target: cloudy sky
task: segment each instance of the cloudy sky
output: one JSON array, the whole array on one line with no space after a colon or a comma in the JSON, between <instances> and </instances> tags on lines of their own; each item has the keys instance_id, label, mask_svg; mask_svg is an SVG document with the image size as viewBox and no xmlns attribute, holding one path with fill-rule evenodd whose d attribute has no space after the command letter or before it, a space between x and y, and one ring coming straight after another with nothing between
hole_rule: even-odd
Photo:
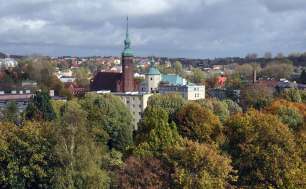
<instances>
[{"instance_id":1,"label":"cloudy sky","mask_svg":"<svg viewBox=\"0 0 306 189\"><path fill-rule=\"evenodd\" d=\"M279 51L285 55L306 51L306 0L25 0L0 0L0 52L19 55L38 53L45 55L56 56L68 55L73 56L109 56L120 56L123 49L126 29L126 15L129 14L129 30L132 50L135 56L147 56L152 54L156 56L177 57L211 58L220 57L245 57L247 53L257 53L261 58L265 52L271 51L274 57Z\"/></svg>"}]
</instances>

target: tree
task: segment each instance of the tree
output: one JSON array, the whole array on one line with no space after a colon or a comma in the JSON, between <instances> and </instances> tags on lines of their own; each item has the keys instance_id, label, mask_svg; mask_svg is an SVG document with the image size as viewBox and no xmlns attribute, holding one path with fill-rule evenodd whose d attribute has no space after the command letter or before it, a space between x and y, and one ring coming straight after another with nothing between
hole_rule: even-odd
<instances>
[{"instance_id":1,"label":"tree","mask_svg":"<svg viewBox=\"0 0 306 189\"><path fill-rule=\"evenodd\" d=\"M154 94L149 98L148 103L148 107L151 107L162 108L166 111L169 116L169 119L168 121L170 124L175 117L177 112L183 110L185 106L191 103L193 102L191 102L186 100L179 94L181 93L170 93L172 94L167 93L163 95L160 95ZM146 107L145 112L147 109Z\"/></svg>"},{"instance_id":2,"label":"tree","mask_svg":"<svg viewBox=\"0 0 306 189\"><path fill-rule=\"evenodd\" d=\"M284 92L283 95L282 95L285 100L295 102L301 103L302 101L298 88L294 86L294 87L291 88L291 89Z\"/></svg>"},{"instance_id":3,"label":"tree","mask_svg":"<svg viewBox=\"0 0 306 189\"><path fill-rule=\"evenodd\" d=\"M23 126L21 127L9 122L0 123L0 128L1 132L0 137L0 188L52 188L52 180L56 168L59 163L56 158L53 149L55 142L52 138L52 127L49 122L43 123L33 121L35 122L23 122Z\"/></svg>"},{"instance_id":4,"label":"tree","mask_svg":"<svg viewBox=\"0 0 306 189\"><path fill-rule=\"evenodd\" d=\"M285 119L284 123L289 124L288 126L295 132L306 131L306 123L304 119L305 119L306 115L306 106L304 103L300 103L283 100L277 100L272 103L264 108L265 111L273 115L278 115ZM300 122L301 116L302 115L303 124L301 126Z\"/></svg>"},{"instance_id":5,"label":"tree","mask_svg":"<svg viewBox=\"0 0 306 189\"><path fill-rule=\"evenodd\" d=\"M193 68L192 71L191 79L190 81L194 83L197 83L204 82L206 77L205 74L201 69L197 68Z\"/></svg>"},{"instance_id":6,"label":"tree","mask_svg":"<svg viewBox=\"0 0 306 189\"><path fill-rule=\"evenodd\" d=\"M175 120L174 120L177 126L178 133L184 138L186 137L190 140L197 141L201 143L203 142L210 143L215 140L217 136L221 133L221 124L217 116L207 109L203 108L198 105L192 104L185 106L184 110L177 113Z\"/></svg>"},{"instance_id":7,"label":"tree","mask_svg":"<svg viewBox=\"0 0 306 189\"><path fill-rule=\"evenodd\" d=\"M251 80L253 76L253 73L254 69L251 64L245 64L237 66L235 73L239 74L241 79L246 80Z\"/></svg>"},{"instance_id":8,"label":"tree","mask_svg":"<svg viewBox=\"0 0 306 189\"><path fill-rule=\"evenodd\" d=\"M81 107L86 102L90 103L94 105L98 108L100 112L103 117L103 121L99 124L101 124L103 129L108 133L109 137L107 144L110 149L114 148L117 150L122 152L129 145L133 145L133 133L132 116L130 111L126 105L122 103L120 99L112 94L108 94L102 95L91 93L86 94L84 99L80 101Z\"/></svg>"},{"instance_id":9,"label":"tree","mask_svg":"<svg viewBox=\"0 0 306 189\"><path fill-rule=\"evenodd\" d=\"M57 142L55 148L55 152L60 161L60 167L56 170L55 183L55 188L98 188L102 186L108 187L109 178L105 170L101 169L102 165L102 157L105 152L100 146L95 146L93 139L86 129L86 112L81 109L80 105L73 101L69 101L66 106L60 123L54 123L55 131L55 138Z\"/></svg>"},{"instance_id":10,"label":"tree","mask_svg":"<svg viewBox=\"0 0 306 189\"><path fill-rule=\"evenodd\" d=\"M303 70L300 77L300 83L302 84L306 84L306 73L304 69Z\"/></svg>"},{"instance_id":11,"label":"tree","mask_svg":"<svg viewBox=\"0 0 306 189\"><path fill-rule=\"evenodd\" d=\"M230 117L230 112L228 108L228 105L226 103L219 100L215 98L212 101L213 109L213 113L218 116L221 123L224 124L227 118Z\"/></svg>"},{"instance_id":12,"label":"tree","mask_svg":"<svg viewBox=\"0 0 306 189\"><path fill-rule=\"evenodd\" d=\"M181 62L177 61L172 64L172 68L174 68L175 72L175 74L179 74L180 75L182 71L183 65L182 66Z\"/></svg>"},{"instance_id":13,"label":"tree","mask_svg":"<svg viewBox=\"0 0 306 189\"><path fill-rule=\"evenodd\" d=\"M177 144L174 146L170 147L165 151L163 159L166 163L171 169L173 173L171 176L173 180L172 187L177 188L232 188L230 182L236 181L237 178L233 175L235 172L230 164L231 160L228 156L224 155L220 155L216 144L212 144L200 143L192 141L185 139L183 147Z\"/></svg>"},{"instance_id":14,"label":"tree","mask_svg":"<svg viewBox=\"0 0 306 189\"><path fill-rule=\"evenodd\" d=\"M18 107L14 99L10 104L6 105L3 111L2 112L4 115L1 121L5 121L6 120L10 122L15 123L17 125L19 122L19 114Z\"/></svg>"},{"instance_id":15,"label":"tree","mask_svg":"<svg viewBox=\"0 0 306 189\"><path fill-rule=\"evenodd\" d=\"M166 188L170 187L170 177L168 173L165 169L162 161L156 158L152 155L148 155L141 159L140 157L134 156L127 158L122 166L122 169L116 176L120 183L120 188Z\"/></svg>"},{"instance_id":16,"label":"tree","mask_svg":"<svg viewBox=\"0 0 306 189\"><path fill-rule=\"evenodd\" d=\"M175 145L177 143L182 145L182 137L178 134L176 126L173 121L170 125L168 122L168 114L162 108L158 109L155 107L148 107L148 110L144 114L142 120L139 121L138 126L139 129L137 133L135 144L134 154L144 156L152 153L159 158L167 148L167 147Z\"/></svg>"},{"instance_id":17,"label":"tree","mask_svg":"<svg viewBox=\"0 0 306 189\"><path fill-rule=\"evenodd\" d=\"M40 121L53 121L57 119L56 114L51 103L50 104L51 97L49 94L48 90L43 90L40 92L41 91L36 91L35 94L37 95L33 96L35 97L31 96L27 107L25 108L24 113L25 119L34 119Z\"/></svg>"},{"instance_id":18,"label":"tree","mask_svg":"<svg viewBox=\"0 0 306 189\"><path fill-rule=\"evenodd\" d=\"M265 58L272 58L272 53L270 52L266 52L264 55Z\"/></svg>"},{"instance_id":19,"label":"tree","mask_svg":"<svg viewBox=\"0 0 306 189\"><path fill-rule=\"evenodd\" d=\"M305 166L297 152L297 147L294 140L294 135L290 131L287 125L283 124L281 119L279 119L277 115L265 114L252 108L248 113L235 115L228 120L224 127L224 132L229 140L230 151L229 152L233 159L233 167L239 171L238 173L239 177L237 183L238 187L251 188L299 188L306 185L306 180L304 177L303 167Z\"/></svg>"},{"instance_id":20,"label":"tree","mask_svg":"<svg viewBox=\"0 0 306 189\"><path fill-rule=\"evenodd\" d=\"M277 79L286 78L290 78L292 73L294 72L294 70L293 65L289 64L280 63L276 62L272 62L272 63L266 65L266 66L258 75L259 77L266 78L273 78Z\"/></svg>"},{"instance_id":21,"label":"tree","mask_svg":"<svg viewBox=\"0 0 306 189\"><path fill-rule=\"evenodd\" d=\"M68 62L65 61L61 61L60 64L59 68L60 70L64 70L68 69L69 65Z\"/></svg>"},{"instance_id":22,"label":"tree","mask_svg":"<svg viewBox=\"0 0 306 189\"><path fill-rule=\"evenodd\" d=\"M58 95L59 95L60 91L63 87L63 83L55 76L56 77L52 77L52 79L50 81L49 88L50 90L54 90L54 93Z\"/></svg>"},{"instance_id":23,"label":"tree","mask_svg":"<svg viewBox=\"0 0 306 189\"><path fill-rule=\"evenodd\" d=\"M241 95L243 100L243 106L247 109L251 107L251 106L257 109L262 108L272 102L272 95L269 88L270 87L258 85L253 85L249 87L248 87L243 91Z\"/></svg>"},{"instance_id":24,"label":"tree","mask_svg":"<svg viewBox=\"0 0 306 189\"><path fill-rule=\"evenodd\" d=\"M226 105L228 105L228 109L230 113L230 114L229 118L230 117L239 113L242 113L242 108L236 103L229 99L226 99L221 102L228 104Z\"/></svg>"},{"instance_id":25,"label":"tree","mask_svg":"<svg viewBox=\"0 0 306 189\"><path fill-rule=\"evenodd\" d=\"M65 88L63 88L59 91L59 95L62 96L66 96L68 101L72 100L74 96L72 92L69 90Z\"/></svg>"},{"instance_id":26,"label":"tree","mask_svg":"<svg viewBox=\"0 0 306 189\"><path fill-rule=\"evenodd\" d=\"M284 56L284 54L280 52L279 52L276 57L277 58L283 58Z\"/></svg>"}]
</instances>

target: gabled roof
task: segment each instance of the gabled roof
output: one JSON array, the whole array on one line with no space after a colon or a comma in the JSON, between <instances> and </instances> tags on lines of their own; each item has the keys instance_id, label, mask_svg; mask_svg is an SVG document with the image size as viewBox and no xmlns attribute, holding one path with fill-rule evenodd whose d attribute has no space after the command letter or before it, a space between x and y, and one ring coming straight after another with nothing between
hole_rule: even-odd
<instances>
[{"instance_id":1,"label":"gabled roof","mask_svg":"<svg viewBox=\"0 0 306 189\"><path fill-rule=\"evenodd\" d=\"M122 73L104 72L98 72L96 76L95 76L93 81L90 87L93 89L100 90L107 90L116 91L116 80L120 80L122 77Z\"/></svg>"}]
</instances>

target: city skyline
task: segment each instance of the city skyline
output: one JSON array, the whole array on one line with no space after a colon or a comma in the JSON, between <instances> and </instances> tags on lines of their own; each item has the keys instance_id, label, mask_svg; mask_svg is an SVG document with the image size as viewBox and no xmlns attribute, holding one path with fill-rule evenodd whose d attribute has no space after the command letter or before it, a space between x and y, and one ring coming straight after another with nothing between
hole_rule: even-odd
<instances>
[{"instance_id":1,"label":"city skyline","mask_svg":"<svg viewBox=\"0 0 306 189\"><path fill-rule=\"evenodd\" d=\"M306 2L301 0L286 1L280 0L275 2L260 0L253 1L231 0L194 0L189 2L177 0L139 1L121 1L117 0L111 1L53 1L31 0L26 2L13 0L2 2L0 9L0 20L2 24L0 31L0 52L20 55L38 53L51 56L109 56L119 56L124 48L124 43L126 27L126 16L129 15L129 30L132 48L136 56L146 56L153 55L159 57L187 57L200 58L231 57L244 57L249 53L257 53L260 58L269 50L275 57L279 51L286 55L306 51L306 46L304 42L306 38L306 15L305 10Z\"/></svg>"}]
</instances>

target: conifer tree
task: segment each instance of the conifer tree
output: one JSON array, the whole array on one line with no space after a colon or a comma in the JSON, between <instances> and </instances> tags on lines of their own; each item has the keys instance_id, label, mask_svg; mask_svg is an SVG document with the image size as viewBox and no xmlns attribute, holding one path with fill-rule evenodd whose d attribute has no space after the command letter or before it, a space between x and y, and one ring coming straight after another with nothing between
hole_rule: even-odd
<instances>
[{"instance_id":1,"label":"conifer tree","mask_svg":"<svg viewBox=\"0 0 306 189\"><path fill-rule=\"evenodd\" d=\"M47 90L40 91L36 91L36 95L31 97L27 107L26 108L24 112L25 118L28 119L34 119L40 121L53 121L57 119L57 117L52 105L50 101L51 100L51 96L49 94L48 90Z\"/></svg>"}]
</instances>

